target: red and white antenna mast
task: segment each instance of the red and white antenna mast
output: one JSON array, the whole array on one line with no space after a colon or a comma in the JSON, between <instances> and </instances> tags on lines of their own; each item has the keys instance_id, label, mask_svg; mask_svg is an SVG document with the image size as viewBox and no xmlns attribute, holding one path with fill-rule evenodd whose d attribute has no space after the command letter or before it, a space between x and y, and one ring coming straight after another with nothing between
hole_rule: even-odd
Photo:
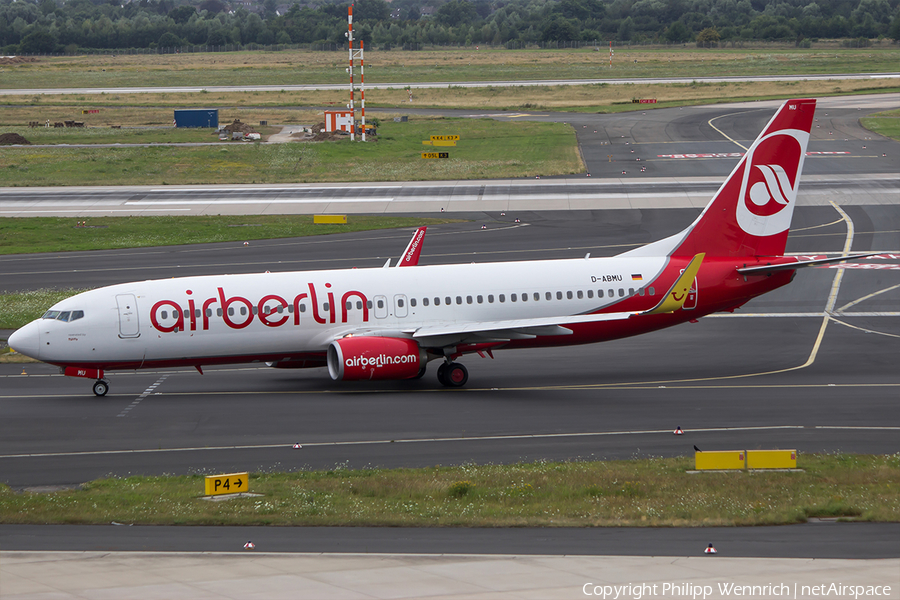
<instances>
[{"instance_id":1,"label":"red and white antenna mast","mask_svg":"<svg viewBox=\"0 0 900 600\"><path fill-rule=\"evenodd\" d=\"M353 70L356 59L360 60L360 75L361 123L362 141L366 142L365 121L364 73L363 40L360 40L358 49L354 50L353 23L353 4L348 6L348 30L347 34L349 45L349 65L348 72L350 76L350 103L348 106L352 114L351 141L355 140L356 118L356 114L354 102L354 91L355 91Z\"/></svg>"}]
</instances>

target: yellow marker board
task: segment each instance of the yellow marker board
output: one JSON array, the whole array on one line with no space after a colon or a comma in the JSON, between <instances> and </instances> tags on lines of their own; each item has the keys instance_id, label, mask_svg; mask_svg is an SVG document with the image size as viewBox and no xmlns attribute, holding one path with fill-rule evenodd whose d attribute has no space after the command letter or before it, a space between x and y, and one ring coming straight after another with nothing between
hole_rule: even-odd
<instances>
[{"instance_id":1,"label":"yellow marker board","mask_svg":"<svg viewBox=\"0 0 900 600\"><path fill-rule=\"evenodd\" d=\"M347 215L314 215L314 224L347 224Z\"/></svg>"},{"instance_id":2,"label":"yellow marker board","mask_svg":"<svg viewBox=\"0 0 900 600\"><path fill-rule=\"evenodd\" d=\"M244 472L209 476L205 477L205 491L206 495L234 494L248 491L249 485L248 473Z\"/></svg>"},{"instance_id":3,"label":"yellow marker board","mask_svg":"<svg viewBox=\"0 0 900 600\"><path fill-rule=\"evenodd\" d=\"M797 450L747 450L747 469L795 469L797 465Z\"/></svg>"},{"instance_id":4,"label":"yellow marker board","mask_svg":"<svg viewBox=\"0 0 900 600\"><path fill-rule=\"evenodd\" d=\"M460 135L434 135L429 138L434 142L437 141L457 141L460 139Z\"/></svg>"},{"instance_id":5,"label":"yellow marker board","mask_svg":"<svg viewBox=\"0 0 900 600\"><path fill-rule=\"evenodd\" d=\"M438 159L449 158L449 153L445 152L424 152L420 154L422 159Z\"/></svg>"},{"instance_id":6,"label":"yellow marker board","mask_svg":"<svg viewBox=\"0 0 900 600\"><path fill-rule=\"evenodd\" d=\"M695 452L695 466L696 470L722 470L745 469L745 451L713 451L711 452Z\"/></svg>"}]
</instances>

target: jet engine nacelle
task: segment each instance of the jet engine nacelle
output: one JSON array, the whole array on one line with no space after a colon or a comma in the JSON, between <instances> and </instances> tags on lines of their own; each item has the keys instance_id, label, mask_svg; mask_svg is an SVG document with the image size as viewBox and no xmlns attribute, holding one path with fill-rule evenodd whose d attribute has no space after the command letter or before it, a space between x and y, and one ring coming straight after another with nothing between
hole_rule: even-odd
<instances>
[{"instance_id":1,"label":"jet engine nacelle","mask_svg":"<svg viewBox=\"0 0 900 600\"><path fill-rule=\"evenodd\" d=\"M332 342L327 351L327 364L329 373L333 380L396 380L416 377L427 362L426 352L413 340L402 338L378 337L347 337Z\"/></svg>"}]
</instances>

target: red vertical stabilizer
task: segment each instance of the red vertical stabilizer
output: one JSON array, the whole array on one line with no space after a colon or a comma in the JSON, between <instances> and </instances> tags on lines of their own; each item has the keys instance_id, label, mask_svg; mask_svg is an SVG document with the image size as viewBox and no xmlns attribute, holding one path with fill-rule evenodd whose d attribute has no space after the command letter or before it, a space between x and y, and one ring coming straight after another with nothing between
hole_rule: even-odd
<instances>
[{"instance_id":1,"label":"red vertical stabilizer","mask_svg":"<svg viewBox=\"0 0 900 600\"><path fill-rule=\"evenodd\" d=\"M686 237L676 248L672 255L690 257L702 252L710 256L783 256L796 199L816 104L816 99L797 99L785 101L696 221L688 229Z\"/></svg>"}]
</instances>

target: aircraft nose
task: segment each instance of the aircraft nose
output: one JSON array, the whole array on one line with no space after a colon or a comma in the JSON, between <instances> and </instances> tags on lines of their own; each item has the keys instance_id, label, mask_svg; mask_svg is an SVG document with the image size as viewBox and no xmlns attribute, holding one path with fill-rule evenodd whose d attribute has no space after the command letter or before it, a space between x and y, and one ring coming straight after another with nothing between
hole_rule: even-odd
<instances>
[{"instance_id":1,"label":"aircraft nose","mask_svg":"<svg viewBox=\"0 0 900 600\"><path fill-rule=\"evenodd\" d=\"M40 351L40 325L39 321L33 321L12 333L8 340L8 345L15 351L24 355L35 359L39 359Z\"/></svg>"}]
</instances>

